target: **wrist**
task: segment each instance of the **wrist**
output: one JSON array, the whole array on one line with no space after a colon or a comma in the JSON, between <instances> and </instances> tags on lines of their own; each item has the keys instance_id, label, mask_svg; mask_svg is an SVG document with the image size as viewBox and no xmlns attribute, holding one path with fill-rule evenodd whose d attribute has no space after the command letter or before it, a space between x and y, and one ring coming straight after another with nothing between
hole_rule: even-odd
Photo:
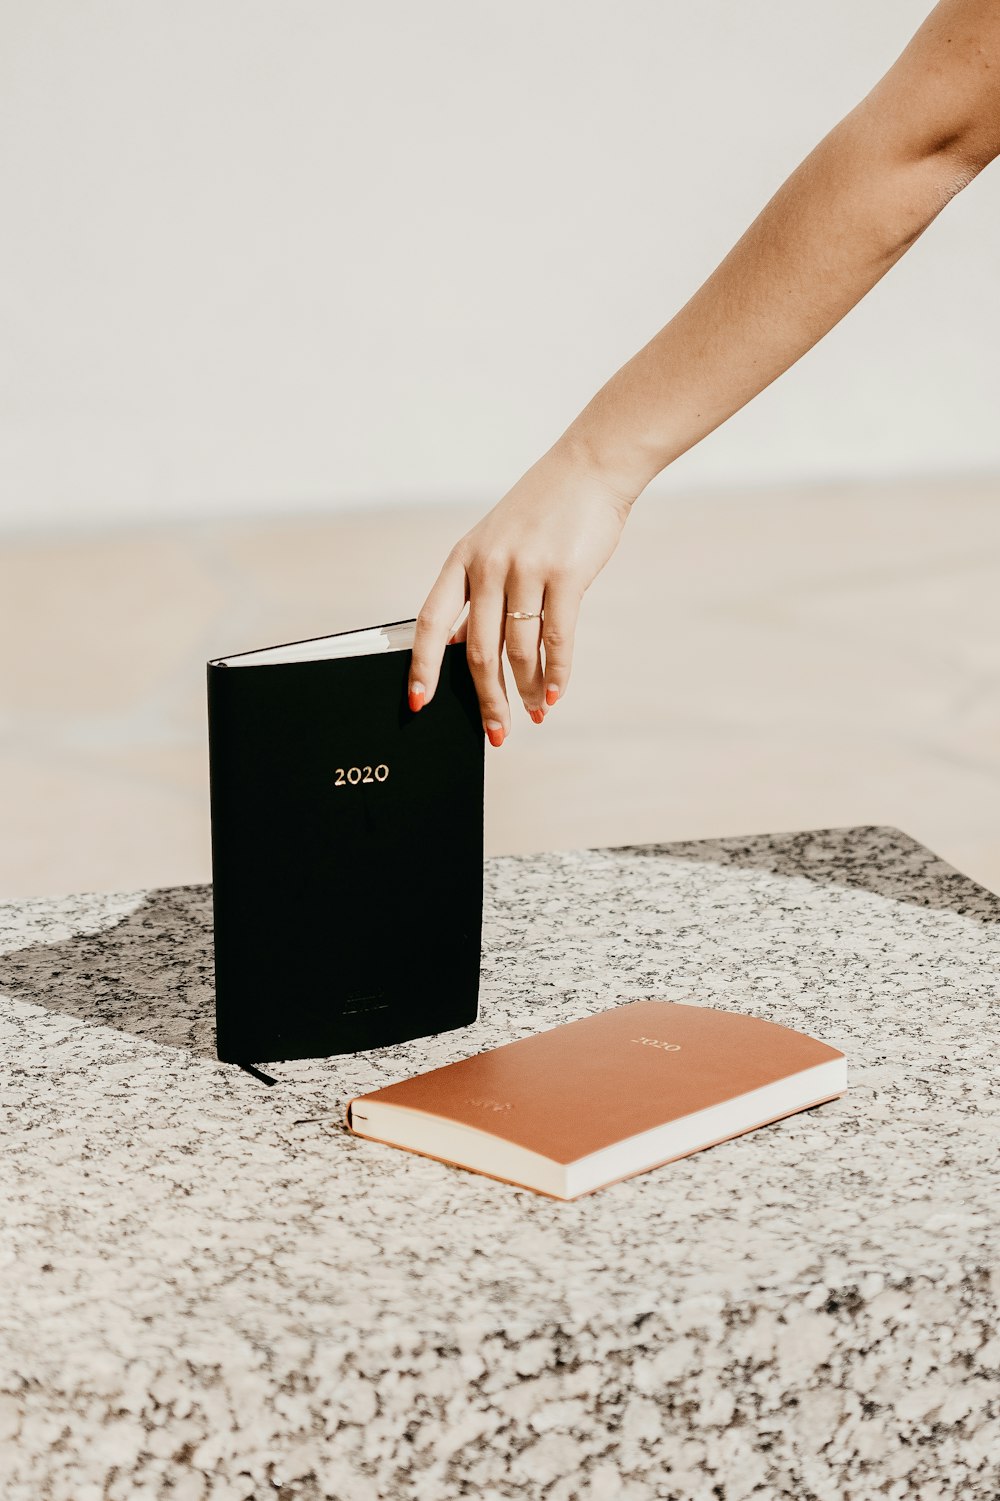
<instances>
[{"instance_id":1,"label":"wrist","mask_svg":"<svg viewBox=\"0 0 1000 1501\"><path fill-rule=\"evenodd\" d=\"M584 469L629 508L664 465L605 418L595 406L600 400L600 395L571 423L556 445L576 466Z\"/></svg>"}]
</instances>

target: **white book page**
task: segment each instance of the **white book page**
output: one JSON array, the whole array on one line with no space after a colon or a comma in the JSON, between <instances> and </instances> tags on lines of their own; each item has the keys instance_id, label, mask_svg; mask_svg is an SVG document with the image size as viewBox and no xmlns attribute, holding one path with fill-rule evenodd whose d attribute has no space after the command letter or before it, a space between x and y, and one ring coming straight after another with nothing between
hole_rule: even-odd
<instances>
[{"instance_id":1,"label":"white book page","mask_svg":"<svg viewBox=\"0 0 1000 1501\"><path fill-rule=\"evenodd\" d=\"M339 634L235 655L214 660L213 664L237 667L323 660L360 656L390 651L412 649L415 621L407 621L395 625Z\"/></svg>"}]
</instances>

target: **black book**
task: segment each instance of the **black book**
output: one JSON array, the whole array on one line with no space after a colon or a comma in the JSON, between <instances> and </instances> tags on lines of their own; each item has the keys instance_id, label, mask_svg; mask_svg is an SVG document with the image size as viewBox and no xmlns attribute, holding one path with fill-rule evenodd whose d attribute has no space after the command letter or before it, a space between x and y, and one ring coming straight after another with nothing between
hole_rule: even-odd
<instances>
[{"instance_id":1,"label":"black book","mask_svg":"<svg viewBox=\"0 0 1000 1501\"><path fill-rule=\"evenodd\" d=\"M404 622L215 659L208 664L208 695L218 1057L244 1064L358 1051L465 1026L477 1018L482 911L484 735L464 643L446 647L437 694L418 714L408 710L407 686L414 622Z\"/></svg>"}]
</instances>

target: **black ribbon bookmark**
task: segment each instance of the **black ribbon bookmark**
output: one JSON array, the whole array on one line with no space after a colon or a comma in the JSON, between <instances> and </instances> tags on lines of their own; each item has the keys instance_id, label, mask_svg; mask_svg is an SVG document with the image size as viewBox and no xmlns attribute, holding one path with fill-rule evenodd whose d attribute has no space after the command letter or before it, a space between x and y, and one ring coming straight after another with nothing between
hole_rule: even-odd
<instances>
[{"instance_id":1,"label":"black ribbon bookmark","mask_svg":"<svg viewBox=\"0 0 1000 1501\"><path fill-rule=\"evenodd\" d=\"M235 1066L250 1076L269 1087L273 1086L281 1081L267 1074L249 1063L239 1063Z\"/></svg>"}]
</instances>

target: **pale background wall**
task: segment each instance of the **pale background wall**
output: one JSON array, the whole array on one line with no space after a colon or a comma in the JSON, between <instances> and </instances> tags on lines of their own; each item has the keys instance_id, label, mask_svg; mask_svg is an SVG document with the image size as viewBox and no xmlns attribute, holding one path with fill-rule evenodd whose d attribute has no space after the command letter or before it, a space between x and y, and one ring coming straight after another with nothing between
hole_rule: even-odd
<instances>
[{"instance_id":1,"label":"pale background wall","mask_svg":"<svg viewBox=\"0 0 1000 1501\"><path fill-rule=\"evenodd\" d=\"M7 0L0 10L0 525L82 525L125 519L283 512L386 499L398 503L488 498L502 490L546 447L596 387L686 299L803 154L873 84L929 8L928 0L845 0L821 7L794 0L599 0L367 0L361 5L318 0ZM981 180L959 198L882 288L800 367L673 471L686 486L1000 469L1000 426L995 419L1000 323L996 186Z\"/></svg>"},{"instance_id":2,"label":"pale background wall","mask_svg":"<svg viewBox=\"0 0 1000 1501\"><path fill-rule=\"evenodd\" d=\"M930 0L845 0L824 7L783 0L363 0L0 0L0 880L0 897L202 881L210 878L204 660L222 653L415 612L450 543L546 447L605 377L687 298L802 155L875 81L919 22ZM897 823L1000 891L1000 387L999 168L960 196L876 292L798 368L676 467L632 515L621 547L585 602L571 693L537 729L516 706L511 740L487 759L487 852L635 842L853 823Z\"/></svg>"}]
</instances>

